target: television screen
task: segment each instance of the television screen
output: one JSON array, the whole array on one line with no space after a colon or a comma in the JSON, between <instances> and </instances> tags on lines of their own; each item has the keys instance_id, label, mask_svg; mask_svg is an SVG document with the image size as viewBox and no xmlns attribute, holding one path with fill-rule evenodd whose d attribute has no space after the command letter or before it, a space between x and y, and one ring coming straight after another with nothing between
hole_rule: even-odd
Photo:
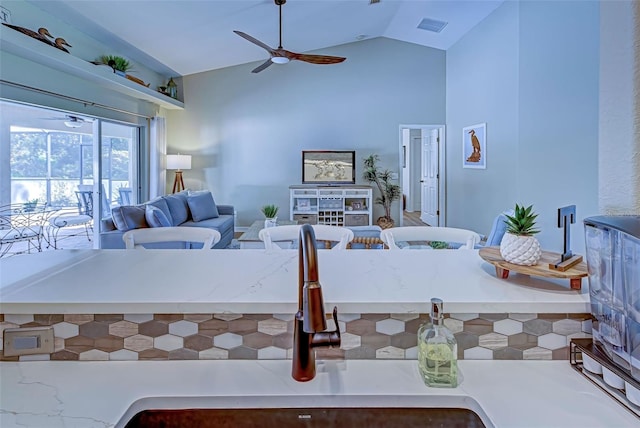
<instances>
[{"instance_id":1,"label":"television screen","mask_svg":"<svg viewBox=\"0 0 640 428\"><path fill-rule=\"evenodd\" d=\"M355 151L302 151L302 183L307 184L355 184Z\"/></svg>"}]
</instances>

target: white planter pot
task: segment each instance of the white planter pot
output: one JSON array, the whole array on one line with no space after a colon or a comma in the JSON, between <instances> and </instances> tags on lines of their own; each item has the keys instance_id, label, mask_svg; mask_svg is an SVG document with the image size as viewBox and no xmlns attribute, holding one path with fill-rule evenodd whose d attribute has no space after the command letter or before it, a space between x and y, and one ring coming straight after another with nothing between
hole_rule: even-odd
<instances>
[{"instance_id":1,"label":"white planter pot","mask_svg":"<svg viewBox=\"0 0 640 428\"><path fill-rule=\"evenodd\" d=\"M537 264L541 256L541 249L538 240L533 236L526 236L514 235L509 233L505 233L500 244L500 252L503 259L510 263L529 266Z\"/></svg>"},{"instance_id":2,"label":"white planter pot","mask_svg":"<svg viewBox=\"0 0 640 428\"><path fill-rule=\"evenodd\" d=\"M264 224L264 228L268 228L277 226L277 217L273 217L275 218L266 218Z\"/></svg>"}]
</instances>

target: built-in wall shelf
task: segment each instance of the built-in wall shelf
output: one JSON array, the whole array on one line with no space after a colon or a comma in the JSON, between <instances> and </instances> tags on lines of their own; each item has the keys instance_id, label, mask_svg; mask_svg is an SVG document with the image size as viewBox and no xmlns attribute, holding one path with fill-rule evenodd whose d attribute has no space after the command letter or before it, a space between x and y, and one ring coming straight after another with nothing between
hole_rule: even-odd
<instances>
[{"instance_id":1,"label":"built-in wall shelf","mask_svg":"<svg viewBox=\"0 0 640 428\"><path fill-rule=\"evenodd\" d=\"M168 109L184 109L184 103L174 99L116 74L108 67L98 66L48 45L11 29L4 27L1 32L0 46L2 50L24 58L98 84L103 87L134 98L147 101Z\"/></svg>"}]
</instances>

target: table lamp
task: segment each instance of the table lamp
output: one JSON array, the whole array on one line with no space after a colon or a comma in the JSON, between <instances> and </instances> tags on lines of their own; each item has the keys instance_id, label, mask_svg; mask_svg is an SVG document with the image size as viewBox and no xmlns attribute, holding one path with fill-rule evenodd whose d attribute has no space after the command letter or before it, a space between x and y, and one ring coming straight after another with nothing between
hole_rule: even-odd
<instances>
[{"instance_id":1,"label":"table lamp","mask_svg":"<svg viewBox=\"0 0 640 428\"><path fill-rule=\"evenodd\" d=\"M185 189L184 183L183 181L182 170L187 170L191 169L191 155L184 155L177 154L173 155L166 155L166 168L176 170L174 180L172 193L180 192L180 191Z\"/></svg>"}]
</instances>

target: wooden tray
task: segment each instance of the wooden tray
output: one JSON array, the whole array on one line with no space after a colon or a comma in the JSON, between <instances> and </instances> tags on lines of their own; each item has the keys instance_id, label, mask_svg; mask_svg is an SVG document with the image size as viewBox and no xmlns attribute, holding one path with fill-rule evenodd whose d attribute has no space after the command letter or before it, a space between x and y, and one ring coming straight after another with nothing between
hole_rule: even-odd
<instances>
[{"instance_id":1,"label":"wooden tray","mask_svg":"<svg viewBox=\"0 0 640 428\"><path fill-rule=\"evenodd\" d=\"M532 276L536 276L550 278L569 279L571 289L580 290L582 278L588 276L587 266L585 262L581 262L564 271L549 268L549 265L557 262L560 258L562 254L546 251L542 251L542 255L537 265L529 266L525 266L513 264L505 261L501 256L499 247L487 247L479 249L479 254L482 259L495 266L496 276L503 279L507 279L510 271Z\"/></svg>"}]
</instances>

